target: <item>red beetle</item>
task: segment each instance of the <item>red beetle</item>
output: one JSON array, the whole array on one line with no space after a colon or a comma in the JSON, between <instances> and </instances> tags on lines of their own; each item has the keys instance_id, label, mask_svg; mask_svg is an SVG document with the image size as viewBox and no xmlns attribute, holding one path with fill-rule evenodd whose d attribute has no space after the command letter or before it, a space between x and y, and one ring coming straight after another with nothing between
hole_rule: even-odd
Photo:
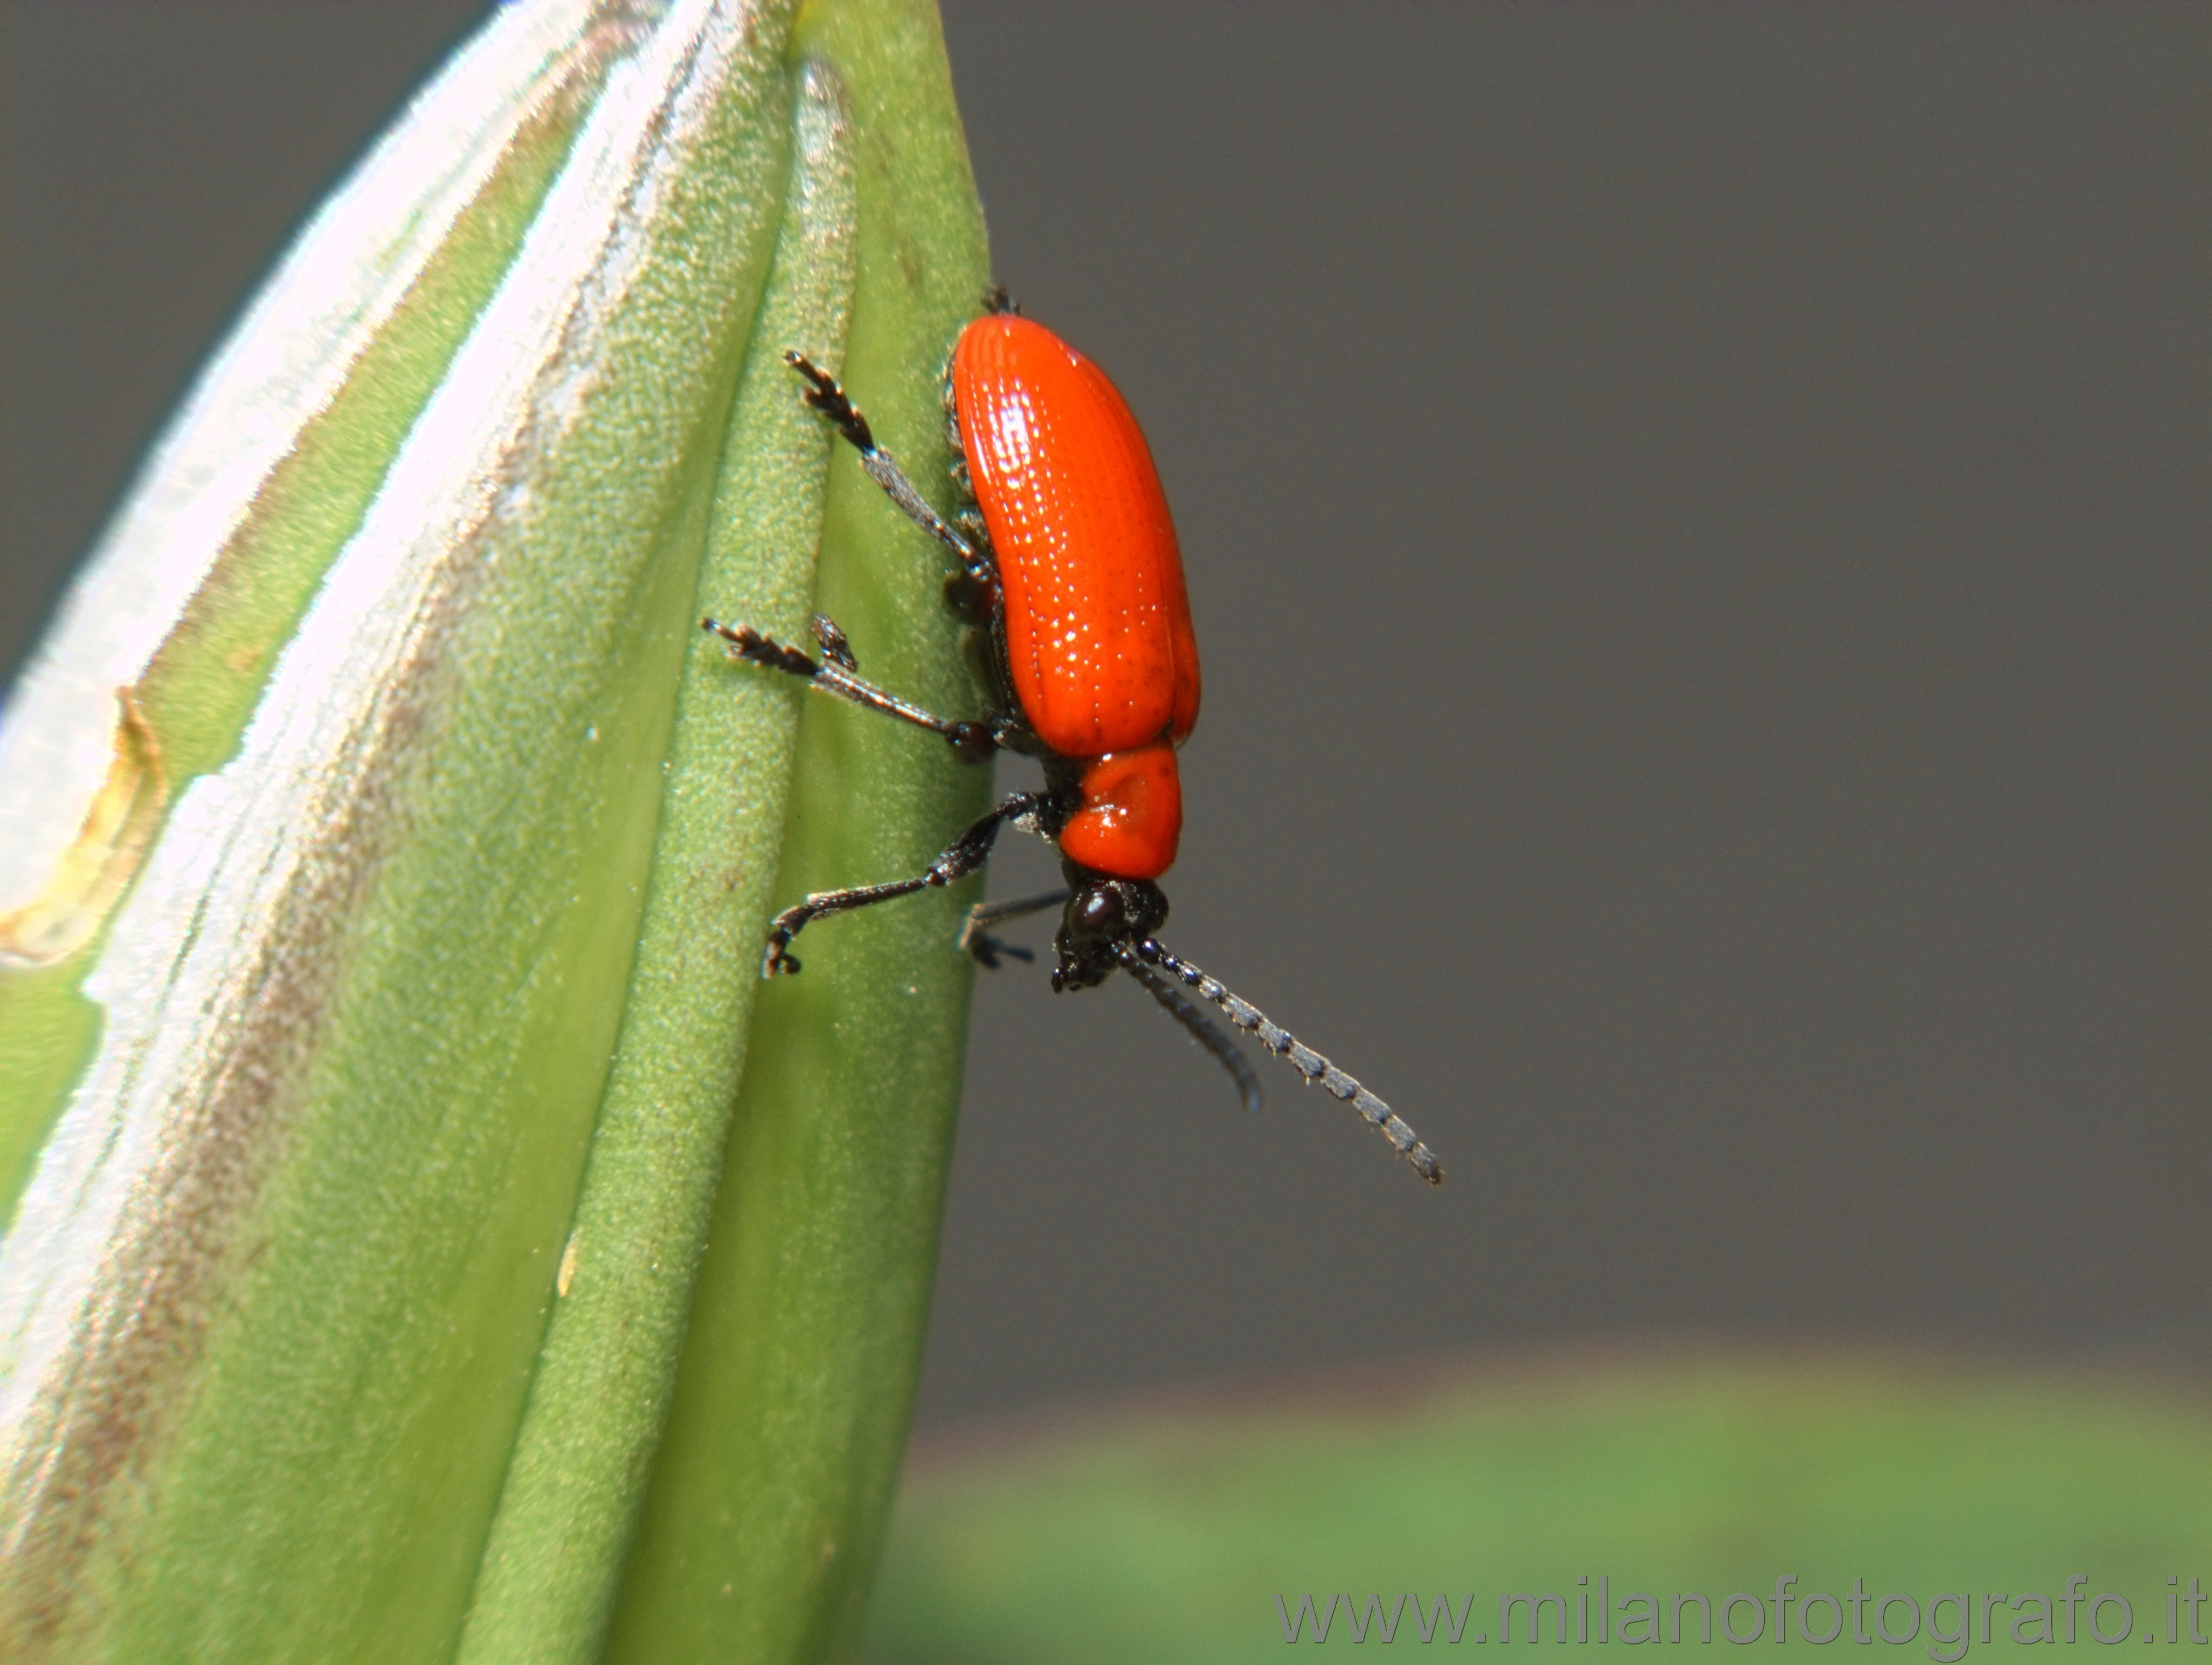
<instances>
[{"instance_id":1,"label":"red beetle","mask_svg":"<svg viewBox=\"0 0 2212 1665\"><path fill-rule=\"evenodd\" d=\"M981 720L946 721L861 680L842 632L824 617L812 621L821 660L745 627L702 621L738 658L804 678L815 688L941 735L963 758L981 761L1002 748L1041 760L1045 790L1010 795L914 878L810 895L773 921L762 969L768 977L800 970L789 945L812 918L955 883L982 868L1001 827L1010 825L1054 843L1061 852L1066 889L970 910L961 945L988 966L1002 953L1030 957L984 933L986 924L1061 905L1053 988L1090 987L1127 970L1232 1074L1249 1109L1260 1107L1258 1080L1243 1054L1180 990L1188 987L1373 1124L1431 1184L1442 1184L1443 1169L1404 1121L1373 1093L1153 937L1169 908L1155 881L1175 861L1182 814L1176 750L1194 729L1200 700L1200 669L1174 525L1146 443L1126 403L1104 373L1050 331L1019 316L996 289L955 345L947 379L959 481L981 509L981 539L957 530L934 512L875 439L835 379L794 351L786 360L810 384L805 400L836 424L889 497L961 562L945 586L949 602L985 633L994 707Z\"/></svg>"}]
</instances>

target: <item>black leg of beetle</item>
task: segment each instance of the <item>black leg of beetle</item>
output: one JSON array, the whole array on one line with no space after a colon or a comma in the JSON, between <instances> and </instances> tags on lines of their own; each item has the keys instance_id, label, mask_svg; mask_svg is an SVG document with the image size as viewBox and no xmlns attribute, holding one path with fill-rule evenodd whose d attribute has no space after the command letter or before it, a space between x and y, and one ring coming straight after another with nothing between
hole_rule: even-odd
<instances>
[{"instance_id":1,"label":"black leg of beetle","mask_svg":"<svg viewBox=\"0 0 2212 1665\"><path fill-rule=\"evenodd\" d=\"M1191 1035L1194 1040L1217 1060L1236 1081L1246 1111L1255 1114L1262 1108L1262 1093L1256 1072L1232 1040L1211 1021L1201 1009L1186 999L1173 984L1139 957L1126 958L1125 967Z\"/></svg>"},{"instance_id":2,"label":"black leg of beetle","mask_svg":"<svg viewBox=\"0 0 2212 1665\"><path fill-rule=\"evenodd\" d=\"M702 628L728 641L732 657L800 678L817 691L899 719L942 736L963 760L975 761L989 758L1000 743L991 724L982 722L945 720L860 678L842 632L831 621L817 615L813 621L815 633L823 649L826 662L820 662L745 625L726 626L710 618L702 620Z\"/></svg>"},{"instance_id":3,"label":"black leg of beetle","mask_svg":"<svg viewBox=\"0 0 2212 1665\"><path fill-rule=\"evenodd\" d=\"M792 941L812 919L952 884L976 872L985 864L1000 829L1010 823L1033 831L1048 801L1042 794L1014 794L963 832L922 874L908 879L810 895L775 917L763 958L763 974L765 978L800 971L800 962L787 952Z\"/></svg>"},{"instance_id":4,"label":"black leg of beetle","mask_svg":"<svg viewBox=\"0 0 2212 1665\"><path fill-rule=\"evenodd\" d=\"M969 580L989 586L995 596L995 573L988 558L962 534L936 513L904 475L893 457L876 443L866 418L854 408L837 381L794 349L785 354L786 362L811 384L804 397L808 406L826 416L860 454L863 468L902 512L958 559Z\"/></svg>"},{"instance_id":5,"label":"black leg of beetle","mask_svg":"<svg viewBox=\"0 0 2212 1665\"><path fill-rule=\"evenodd\" d=\"M835 622L825 615L817 614L811 616L810 627L825 659L840 666L845 670L857 673L860 668L844 633Z\"/></svg>"},{"instance_id":6,"label":"black leg of beetle","mask_svg":"<svg viewBox=\"0 0 2212 1665\"><path fill-rule=\"evenodd\" d=\"M1066 887L1013 900L978 904L971 908L958 938L958 946L988 969L998 969L998 956L1001 954L1028 962L1035 959L1032 950L1007 943L983 933L982 927L1065 905L1071 893Z\"/></svg>"},{"instance_id":7,"label":"black leg of beetle","mask_svg":"<svg viewBox=\"0 0 2212 1665\"><path fill-rule=\"evenodd\" d=\"M1237 1028L1255 1035L1267 1050L1286 1059L1310 1083L1319 1082L1333 1095L1351 1104L1355 1111L1378 1130L1429 1184L1440 1185L1444 1178L1441 1166L1409 1126L1375 1094L1225 988L1218 981L1148 937L1121 944L1119 953L1123 965L1132 970L1143 964L1192 988L1224 1013Z\"/></svg>"}]
</instances>

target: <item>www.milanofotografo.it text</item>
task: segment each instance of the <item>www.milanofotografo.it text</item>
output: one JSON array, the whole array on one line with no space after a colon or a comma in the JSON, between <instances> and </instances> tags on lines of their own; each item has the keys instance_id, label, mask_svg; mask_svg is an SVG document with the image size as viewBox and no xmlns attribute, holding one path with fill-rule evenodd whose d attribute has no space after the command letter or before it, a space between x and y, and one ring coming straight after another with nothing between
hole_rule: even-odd
<instances>
[{"instance_id":1,"label":"www.milanofotografo.it text","mask_svg":"<svg viewBox=\"0 0 2212 1665\"><path fill-rule=\"evenodd\" d=\"M1839 1641L1900 1647L1923 1642L1929 1658L1950 1665L1978 1643L2116 1644L2136 1636L2142 1642L2203 1644L2201 1577L2167 1576L2162 1628L2153 1601L2146 1603L2141 1632L2135 1604L2126 1594L2087 1591L2088 1575L2076 1573L2058 1581L2057 1590L1869 1593L1859 1577L1843 1593L1802 1588L1795 1573L1778 1576L1770 1593L1628 1592L1614 1597L1609 1575L1578 1577L1573 1592L1516 1590L1498 1595L1497 1643L1662 1644L1800 1641L1818 1646ZM1491 1633L1467 1628L1475 1615L1475 1595L1436 1595L1427 1603L1410 1591L1392 1596L1325 1593L1273 1597L1285 1641L1327 1641L1333 1627L1356 1642L1408 1640L1489 1644Z\"/></svg>"}]
</instances>

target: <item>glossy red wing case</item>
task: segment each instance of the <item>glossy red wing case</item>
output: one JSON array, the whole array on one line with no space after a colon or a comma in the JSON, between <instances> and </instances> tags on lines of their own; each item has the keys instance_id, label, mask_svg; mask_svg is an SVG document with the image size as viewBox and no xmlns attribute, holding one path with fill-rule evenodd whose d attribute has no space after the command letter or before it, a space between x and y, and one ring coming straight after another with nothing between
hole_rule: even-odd
<instances>
[{"instance_id":1,"label":"glossy red wing case","mask_svg":"<svg viewBox=\"0 0 2212 1665\"><path fill-rule=\"evenodd\" d=\"M1024 716L1045 744L1066 757L1091 758L1188 736L1199 712L1200 671L1176 537L1150 450L1126 403L1104 373L1046 328L1008 313L979 318L962 334L951 366L955 409L969 468L1001 578L1010 674Z\"/></svg>"}]
</instances>

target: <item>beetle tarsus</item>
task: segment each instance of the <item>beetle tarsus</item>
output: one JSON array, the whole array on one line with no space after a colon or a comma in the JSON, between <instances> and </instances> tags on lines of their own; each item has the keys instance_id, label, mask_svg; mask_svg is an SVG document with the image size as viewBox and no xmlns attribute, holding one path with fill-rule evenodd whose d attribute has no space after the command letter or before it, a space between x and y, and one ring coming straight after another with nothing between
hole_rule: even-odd
<instances>
[{"instance_id":1,"label":"beetle tarsus","mask_svg":"<svg viewBox=\"0 0 2212 1665\"><path fill-rule=\"evenodd\" d=\"M857 663L842 630L832 621L819 614L812 619L812 629L827 663L817 661L797 648L785 645L748 625L725 625L709 617L702 620L702 628L727 641L731 657L798 677L819 692L896 718L939 736L964 762L987 760L1000 746L1001 724L994 720L944 719L857 676Z\"/></svg>"},{"instance_id":2,"label":"beetle tarsus","mask_svg":"<svg viewBox=\"0 0 2212 1665\"><path fill-rule=\"evenodd\" d=\"M784 354L786 363L811 384L803 396L806 404L831 421L850 443L865 454L878 450L866 419L854 408L836 379L813 364L805 354L793 348Z\"/></svg>"},{"instance_id":3,"label":"beetle tarsus","mask_svg":"<svg viewBox=\"0 0 2212 1665\"><path fill-rule=\"evenodd\" d=\"M816 613L811 618L811 628L826 658L849 671L858 671L860 667L843 631L826 615Z\"/></svg>"},{"instance_id":4,"label":"beetle tarsus","mask_svg":"<svg viewBox=\"0 0 2212 1665\"><path fill-rule=\"evenodd\" d=\"M1066 904L1071 892L1064 888L997 903L979 903L970 909L957 940L958 947L987 969L997 969L999 954L1029 962L1035 960L1033 952L984 933L982 927L1027 916Z\"/></svg>"},{"instance_id":5,"label":"beetle tarsus","mask_svg":"<svg viewBox=\"0 0 2212 1665\"><path fill-rule=\"evenodd\" d=\"M780 643L747 625L726 626L709 617L702 620L702 628L725 639L729 645L730 657L810 680L819 676L823 668L800 651Z\"/></svg>"}]
</instances>

